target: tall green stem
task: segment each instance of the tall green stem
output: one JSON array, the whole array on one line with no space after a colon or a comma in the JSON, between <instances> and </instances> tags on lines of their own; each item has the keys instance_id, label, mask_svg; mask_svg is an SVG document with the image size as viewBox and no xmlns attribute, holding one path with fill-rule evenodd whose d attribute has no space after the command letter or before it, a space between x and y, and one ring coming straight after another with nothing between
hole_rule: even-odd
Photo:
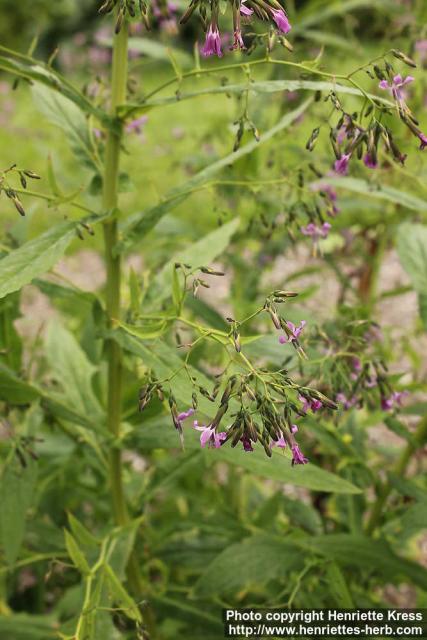
<instances>
[{"instance_id":1,"label":"tall green stem","mask_svg":"<svg viewBox=\"0 0 427 640\"><path fill-rule=\"evenodd\" d=\"M412 442L408 443L401 455L394 469L394 473L400 476L404 475L409 462L413 454L425 441L427 437L427 417L424 417L420 422L416 431ZM375 531L380 521L382 513L392 489L392 485L389 481L383 485L378 493L376 502L374 503L366 528L366 533L370 535Z\"/></svg>"},{"instance_id":2,"label":"tall green stem","mask_svg":"<svg viewBox=\"0 0 427 640\"><path fill-rule=\"evenodd\" d=\"M120 161L123 124L121 123L118 131L109 130L106 143L105 156L105 166L103 184L103 211L111 211L111 216L104 224L104 242L107 277L106 290L106 308L109 325L113 326L114 320L120 318L121 302L121 259L114 251L118 238L117 211ZM108 362L108 410L107 425L112 438L112 444L110 452L110 467L109 472L114 518L117 525L122 526L130 521L123 486L121 449L116 445L121 433L122 385L122 350L116 341L107 339L105 345L106 354ZM128 34L126 25L123 25L119 33L114 36L111 87L111 103L110 112L113 117L117 117L117 107L126 103L128 71ZM140 598L144 588L137 554L135 549L131 552L127 568L127 576L132 592ZM144 620L151 637L155 640L154 617L151 609L147 608L144 613Z\"/></svg>"},{"instance_id":3,"label":"tall green stem","mask_svg":"<svg viewBox=\"0 0 427 640\"><path fill-rule=\"evenodd\" d=\"M118 237L116 210L118 203L118 189L120 154L122 132L121 127L118 132L109 131L106 144L105 157L105 166L103 182L103 210L112 212L111 218L104 223L104 239L107 276L106 293L106 309L109 323L120 316L121 259L113 253ZM107 422L110 433L117 440L120 436L122 385L122 354L120 346L114 340L106 340L106 351L108 362L108 413ZM128 39L127 30L124 25L120 32L114 37L111 88L111 115L115 117L118 106L126 101L128 54ZM128 517L122 484L121 451L113 446L110 453L110 478L115 521L119 525L126 524Z\"/></svg>"}]
</instances>

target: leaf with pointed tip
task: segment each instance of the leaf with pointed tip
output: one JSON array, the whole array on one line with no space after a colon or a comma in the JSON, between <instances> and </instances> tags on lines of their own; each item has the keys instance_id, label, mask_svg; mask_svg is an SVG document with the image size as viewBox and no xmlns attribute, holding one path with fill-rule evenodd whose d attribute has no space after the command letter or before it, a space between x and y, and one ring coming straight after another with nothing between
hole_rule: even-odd
<instances>
[{"instance_id":1,"label":"leaf with pointed tip","mask_svg":"<svg viewBox=\"0 0 427 640\"><path fill-rule=\"evenodd\" d=\"M33 240L29 241L0 260L0 298L29 284L33 279L45 273L51 269L63 254L75 235L76 224L72 222L64 222L53 227Z\"/></svg>"},{"instance_id":2,"label":"leaf with pointed tip","mask_svg":"<svg viewBox=\"0 0 427 640\"><path fill-rule=\"evenodd\" d=\"M121 226L120 230L122 239L115 247L115 253L121 253L131 247L156 226L163 216L184 200L198 187L206 183L219 172L255 150L295 122L309 107L313 101L311 97L294 110L284 115L279 122L260 137L259 141L253 140L236 151L213 163L195 175L188 181L168 192L162 202L148 209L130 216Z\"/></svg>"}]
</instances>

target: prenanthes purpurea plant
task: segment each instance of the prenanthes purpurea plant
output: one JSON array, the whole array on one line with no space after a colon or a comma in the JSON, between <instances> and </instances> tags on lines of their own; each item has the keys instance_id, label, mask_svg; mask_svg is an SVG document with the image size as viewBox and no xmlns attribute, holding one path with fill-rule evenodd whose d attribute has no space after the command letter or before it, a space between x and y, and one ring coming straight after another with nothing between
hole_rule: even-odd
<instances>
[{"instance_id":1,"label":"prenanthes purpurea plant","mask_svg":"<svg viewBox=\"0 0 427 640\"><path fill-rule=\"evenodd\" d=\"M79 575L75 596L58 605L58 616L49 620L39 592L35 612L42 615L40 637L55 633L65 639L194 637L185 620L194 618L218 635L215 618L202 608L205 597L221 603L247 602L244 588L233 601L221 593L222 568L236 553L242 530L247 537L237 557L244 570L261 547L289 560L289 572L296 571L294 586L253 595L257 604L301 606L300 586L307 578L309 606L325 603L315 599L327 582L341 585L331 596L339 607L383 602L373 587L369 598L345 581L345 557L359 554L367 565L383 544L389 580L407 571L418 588L427 588L421 568L388 548L385 508L393 491L417 501L422 488L405 475L409 467L419 465L420 450L426 438L427 420L422 416L413 432L407 430L400 415L417 384L407 386L388 366L381 327L373 313L378 302L376 279L389 237L381 219L370 227L357 220L342 230L341 189L415 210L422 200L381 183L385 171L407 176L407 162L427 147L427 138L412 106L410 90L418 81L404 69L416 69L422 46L409 55L394 47L344 74L326 68L321 53L312 61L299 55L299 13L273 0L192 1L180 20L183 25L198 15L206 37L203 46L195 45L191 67L181 68L172 49L165 53L175 73L151 89L134 82L131 53L134 30L158 23L166 37L174 33L177 8L163 1L108 0L99 8L112 52L108 83L99 77L81 89L57 70L54 55L46 63L33 57L34 44L25 55L0 45L0 69L13 77L18 90L31 88L37 103L66 134L76 160L89 177L85 189L66 193L50 159L46 171L23 169L19 160L0 170L1 199L24 217L34 201L43 200L61 219L33 239L17 245L7 239L0 262L1 377L5 437L2 499L6 507L0 530L7 577L26 565L49 563L45 581L54 581L53 599L59 603L69 568ZM236 114L225 131L213 130L229 149L225 155L195 168L188 180L165 191L157 203L130 213L123 190L129 137L138 137L144 154L143 137L153 111L208 96L214 105L221 94L229 97ZM201 192L215 203L216 209L234 209L239 215L220 217L218 227L181 252L167 249L156 274L128 267L129 254L180 205ZM280 286L263 286L260 275L269 258L262 245L274 256L305 243L310 254L337 275L340 289L337 316L325 322L304 306L305 295L284 278ZM33 377L33 359L25 359L14 323L19 314L19 291L30 282L52 298L86 310L79 339L58 324L46 336L47 354ZM68 467L95 531L75 517L76 501L66 490L67 522L42 519L21 556L25 519L36 485L41 510L59 498L54 492L45 504L44 489L64 481L60 462L49 468L49 437L66 451L70 441L81 479ZM102 238L106 278L102 294L82 292L54 280L55 266L73 241L93 241ZM381 416L388 428L407 442L387 476L375 473L365 460L370 444L357 416ZM264 501L264 488L254 486L251 472L320 493L315 506L286 499L293 534L284 543L281 539L281 496ZM184 532L180 525L197 490L190 474L206 462L211 491L223 516L224 532L215 526L215 514L200 508L199 520ZM181 553L185 542L209 555L207 572L200 573L204 558L175 572L170 559ZM220 494L224 478L211 467L217 460L249 470L248 477L231 470L229 500ZM291 96L270 127L260 114L272 94ZM282 160L282 140L292 140L309 116L310 126L292 161ZM214 303L220 280L233 289L237 301L229 311ZM236 507L240 519L224 552L220 536L226 536L228 501ZM247 163L269 142L278 146L264 166ZM425 312L425 294L411 258L404 260ZM152 503L176 492L180 496L159 515ZM227 265L219 267L216 260L233 240L234 246ZM157 453L162 448L179 449L179 468L173 468L173 457ZM169 606L184 618L177 626L165 619ZM399 243L399 253L412 254L408 232ZM221 34L230 14L232 33L227 47ZM111 501L95 504L100 485ZM225 55L225 62L201 63L201 58ZM197 605L180 600L180 593L200 599ZM245 215L243 198L252 198L254 207ZM342 233L336 254L327 246ZM251 519L252 500L264 508ZM17 488L15 519L12 487ZM66 525L59 544L56 532ZM132 474L139 463L145 473ZM49 189L32 188L48 181ZM335 496L325 507L325 494ZM52 534L52 544L39 547ZM251 266L244 261L251 250Z\"/></svg>"}]
</instances>

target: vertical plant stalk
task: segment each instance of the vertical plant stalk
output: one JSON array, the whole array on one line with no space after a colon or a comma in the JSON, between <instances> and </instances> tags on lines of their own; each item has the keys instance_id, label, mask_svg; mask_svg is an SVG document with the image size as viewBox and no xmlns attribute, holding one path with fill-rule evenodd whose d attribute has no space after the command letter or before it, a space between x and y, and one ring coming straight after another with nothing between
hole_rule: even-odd
<instances>
[{"instance_id":1,"label":"vertical plant stalk","mask_svg":"<svg viewBox=\"0 0 427 640\"><path fill-rule=\"evenodd\" d=\"M394 474L401 476L405 474L407 467L412 456L418 448L424 444L427 438L427 417L424 417L419 424L414 436L413 441L407 444L400 457L394 469ZM393 487L388 480L379 491L366 526L366 532L369 536L375 531L380 521L382 513Z\"/></svg>"},{"instance_id":2,"label":"vertical plant stalk","mask_svg":"<svg viewBox=\"0 0 427 640\"><path fill-rule=\"evenodd\" d=\"M106 143L105 156L105 167L103 181L103 210L111 212L111 217L104 224L104 240L107 277L106 290L106 308L109 325L120 315L121 301L120 291L121 285L121 258L114 255L114 248L118 239L117 216L119 169L122 127L117 132L109 130ZM119 439L120 433L122 386L122 354L120 346L114 340L107 340L105 345L108 364L108 405L107 426L114 439ZM121 31L114 37L111 88L111 115L115 118L118 106L126 102L127 70L128 59L127 30L124 25ZM117 525L123 525L129 520L123 491L120 449L115 448L113 444L110 454L110 476L114 515Z\"/></svg>"},{"instance_id":3,"label":"vertical plant stalk","mask_svg":"<svg viewBox=\"0 0 427 640\"><path fill-rule=\"evenodd\" d=\"M104 224L104 243L107 278L106 287L106 309L109 326L120 316L121 302L121 258L113 252L118 240L117 208L122 132L123 127L120 123L118 131L108 131L105 153L105 162L102 203L104 211L111 212L111 216ZM106 339L105 346L108 368L107 426L112 438L110 453L110 467L109 472L112 497L114 519L117 525L122 526L129 522L129 518L123 486L122 460L121 451L114 443L120 439L121 431L122 378L122 350L115 340ZM124 23L119 33L114 35L111 86L111 99L110 112L112 117L116 117L118 105L125 105L128 74L128 34L127 27ZM132 551L127 569L128 579L133 592L141 596L142 584L136 553Z\"/></svg>"}]
</instances>

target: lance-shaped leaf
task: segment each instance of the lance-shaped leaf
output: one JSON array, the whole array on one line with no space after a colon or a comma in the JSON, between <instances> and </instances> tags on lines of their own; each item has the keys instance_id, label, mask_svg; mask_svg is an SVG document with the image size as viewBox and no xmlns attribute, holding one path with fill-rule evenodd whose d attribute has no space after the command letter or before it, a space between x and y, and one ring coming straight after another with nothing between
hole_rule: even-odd
<instances>
[{"instance_id":1,"label":"lance-shaped leaf","mask_svg":"<svg viewBox=\"0 0 427 640\"><path fill-rule=\"evenodd\" d=\"M201 186L222 170L255 150L288 127L304 113L313 102L311 98L302 103L299 107L283 116L279 122L260 137L259 141L253 140L236 151L213 163L195 175L185 183L171 190L162 202L148 209L130 216L120 227L122 239L115 247L116 253L120 253L129 248L155 227L162 217L190 195L196 187Z\"/></svg>"},{"instance_id":2,"label":"lance-shaped leaf","mask_svg":"<svg viewBox=\"0 0 427 640\"><path fill-rule=\"evenodd\" d=\"M86 416L96 425L103 420L103 411L92 387L92 380L97 368L90 362L72 333L67 330L57 322L52 322L49 326L46 338L46 354L54 377L63 390L60 394L50 394L53 399L57 399L72 410Z\"/></svg>"},{"instance_id":3,"label":"lance-shaped leaf","mask_svg":"<svg viewBox=\"0 0 427 640\"><path fill-rule=\"evenodd\" d=\"M401 264L409 276L416 291L422 296L427 295L427 226L419 224L406 223L399 226L397 238L397 249Z\"/></svg>"},{"instance_id":4,"label":"lance-shaped leaf","mask_svg":"<svg viewBox=\"0 0 427 640\"><path fill-rule=\"evenodd\" d=\"M31 504L32 500L37 472L37 464L32 460L28 459L26 468L21 467L14 458L5 464L0 480L0 541L7 564L13 564L18 556L21 545L24 537L26 513Z\"/></svg>"},{"instance_id":5,"label":"lance-shaped leaf","mask_svg":"<svg viewBox=\"0 0 427 640\"><path fill-rule=\"evenodd\" d=\"M105 112L97 107L76 88L51 68L49 68L29 57L20 55L15 57L7 55L0 55L0 69L20 77L33 81L50 88L73 102L83 111L94 116L107 128L113 130L117 130L118 124ZM0 51L4 51L4 48L0 46Z\"/></svg>"},{"instance_id":6,"label":"lance-shaped leaf","mask_svg":"<svg viewBox=\"0 0 427 640\"><path fill-rule=\"evenodd\" d=\"M405 192L386 185L378 184L374 184L362 179L347 177L340 177L328 177L320 181L317 181L311 185L316 188L325 183L371 198L384 200L392 203L420 213L427 213L427 201Z\"/></svg>"},{"instance_id":7,"label":"lance-shaped leaf","mask_svg":"<svg viewBox=\"0 0 427 640\"><path fill-rule=\"evenodd\" d=\"M0 260L0 298L23 287L37 277L50 270L63 254L75 235L76 222L64 222L53 227L33 240L29 241Z\"/></svg>"},{"instance_id":8,"label":"lance-shaped leaf","mask_svg":"<svg viewBox=\"0 0 427 640\"><path fill-rule=\"evenodd\" d=\"M204 87L199 90L179 93L179 95L167 96L149 99L139 104L130 104L120 108L120 114L127 117L142 114L155 107L174 104L178 101L190 100L201 96L223 94L229 95L233 94L238 95L248 92L261 95L284 92L307 91L315 92L320 91L328 93L332 91L337 94L350 95L365 98L365 94L356 87L324 81L308 80L266 80L246 83L223 84L211 87ZM391 108L395 108L393 102L382 96L366 94L372 99Z\"/></svg>"},{"instance_id":9,"label":"lance-shaped leaf","mask_svg":"<svg viewBox=\"0 0 427 640\"><path fill-rule=\"evenodd\" d=\"M112 600L118 605L124 614L127 617L138 622L142 622L142 617L137 605L122 585L121 582L111 567L108 564L104 566L105 575Z\"/></svg>"},{"instance_id":10,"label":"lance-shaped leaf","mask_svg":"<svg viewBox=\"0 0 427 640\"><path fill-rule=\"evenodd\" d=\"M36 106L43 115L54 125L60 128L65 134L71 149L78 160L91 170L96 171L99 169L94 150L89 133L88 124L84 112L74 103L59 93L43 85L35 85L32 90Z\"/></svg>"}]
</instances>

